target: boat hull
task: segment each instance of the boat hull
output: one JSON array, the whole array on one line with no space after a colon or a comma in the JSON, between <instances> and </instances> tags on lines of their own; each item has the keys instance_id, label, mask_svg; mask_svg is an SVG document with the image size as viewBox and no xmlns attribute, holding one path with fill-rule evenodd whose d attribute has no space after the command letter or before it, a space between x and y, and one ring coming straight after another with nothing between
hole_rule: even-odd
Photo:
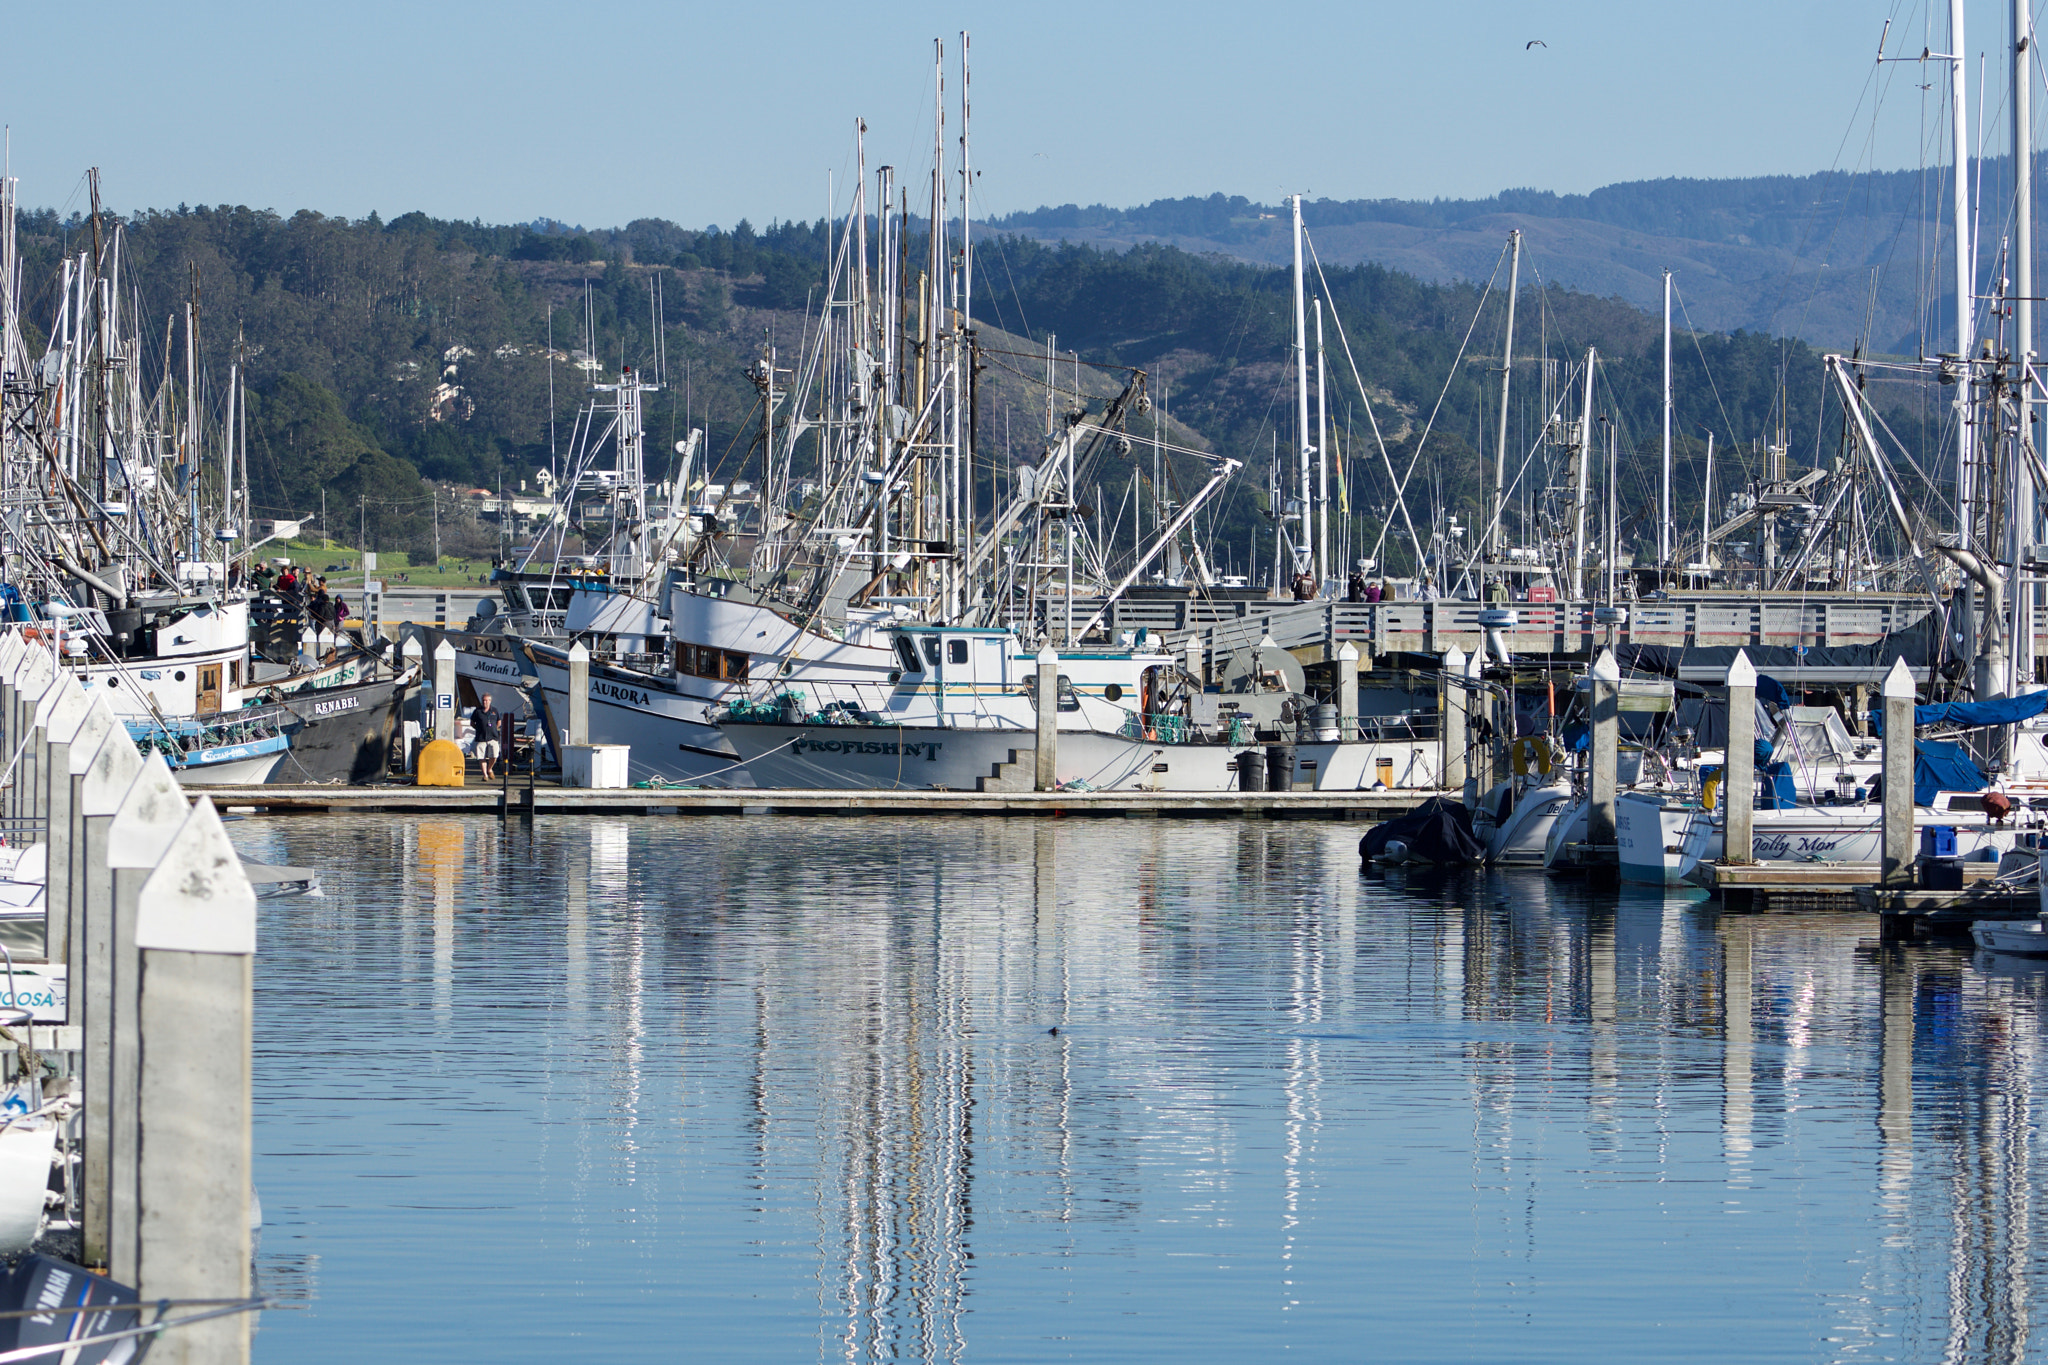
<instances>
[{"instance_id":1,"label":"boat hull","mask_svg":"<svg viewBox=\"0 0 2048 1365\"><path fill-rule=\"evenodd\" d=\"M387 680L289 695L280 702L297 720L290 748L266 780L274 783L367 784L384 779L402 706L413 684Z\"/></svg>"}]
</instances>

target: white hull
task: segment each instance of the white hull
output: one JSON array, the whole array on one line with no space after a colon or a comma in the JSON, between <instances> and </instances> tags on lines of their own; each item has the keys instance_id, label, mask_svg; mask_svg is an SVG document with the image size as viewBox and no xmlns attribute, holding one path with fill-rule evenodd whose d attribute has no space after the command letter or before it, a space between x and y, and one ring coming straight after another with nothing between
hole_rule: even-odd
<instances>
[{"instance_id":1,"label":"white hull","mask_svg":"<svg viewBox=\"0 0 2048 1365\"><path fill-rule=\"evenodd\" d=\"M1777 811L1756 811L1753 815L1753 861L1760 863L1878 863L1882 861L1882 805L1872 803L1858 806L1805 808ZM1914 851L1918 851L1920 831L1931 826L1954 826L1958 853L1963 858L1996 857L2010 850L2018 840L2015 829L1989 825L1980 813L1957 812L1939 808L1916 807L1914 813ZM1725 852L1725 832L1720 819L1712 813L1696 810L1690 812L1680 846L1681 877L1690 882L1701 864L1718 861Z\"/></svg>"},{"instance_id":2,"label":"white hull","mask_svg":"<svg viewBox=\"0 0 2048 1365\"><path fill-rule=\"evenodd\" d=\"M1539 866L1543 863L1550 835L1556 820L1570 805L1572 793L1568 781L1560 780L1527 788L1518 797L1506 820L1496 825L1486 839L1488 863Z\"/></svg>"},{"instance_id":3,"label":"white hull","mask_svg":"<svg viewBox=\"0 0 2048 1365\"><path fill-rule=\"evenodd\" d=\"M643 681L622 682L593 665L589 698L590 744L629 746L629 774L634 781L654 779L675 783L707 782L720 787L752 786L735 752L706 717L706 704ZM568 670L543 658L535 664L547 708L558 724L569 714Z\"/></svg>"},{"instance_id":4,"label":"white hull","mask_svg":"<svg viewBox=\"0 0 2048 1365\"><path fill-rule=\"evenodd\" d=\"M2039 919L2032 921L1979 921L1972 924L1971 934L1976 947L1987 950L2025 956L2048 956L2048 928Z\"/></svg>"},{"instance_id":5,"label":"white hull","mask_svg":"<svg viewBox=\"0 0 2048 1365\"><path fill-rule=\"evenodd\" d=\"M220 754L219 758L204 763L174 768L177 779L181 785L191 787L259 785L267 782L286 758L286 749L236 756L235 750L252 746L229 746L221 750L207 752Z\"/></svg>"},{"instance_id":6,"label":"white hull","mask_svg":"<svg viewBox=\"0 0 2048 1365\"><path fill-rule=\"evenodd\" d=\"M1622 880L1655 885L1681 885L1691 864L1682 846L1694 814L1700 810L1698 803L1671 793L1623 792L1616 801L1616 820L1619 875ZM1718 841L1711 851L1718 858Z\"/></svg>"}]
</instances>

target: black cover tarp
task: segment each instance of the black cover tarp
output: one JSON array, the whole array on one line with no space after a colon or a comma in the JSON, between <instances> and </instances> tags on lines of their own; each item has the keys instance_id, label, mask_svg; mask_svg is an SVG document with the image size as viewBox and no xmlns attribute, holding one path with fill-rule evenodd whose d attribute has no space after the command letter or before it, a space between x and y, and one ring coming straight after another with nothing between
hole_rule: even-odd
<instances>
[{"instance_id":1,"label":"black cover tarp","mask_svg":"<svg viewBox=\"0 0 2048 1365\"><path fill-rule=\"evenodd\" d=\"M1471 834L1472 813L1460 802L1446 798L1430 798L1414 811L1371 828L1360 840L1360 855L1365 860L1380 860L1389 841L1398 839L1407 844L1412 857L1436 864L1461 864L1481 862L1485 849Z\"/></svg>"}]
</instances>

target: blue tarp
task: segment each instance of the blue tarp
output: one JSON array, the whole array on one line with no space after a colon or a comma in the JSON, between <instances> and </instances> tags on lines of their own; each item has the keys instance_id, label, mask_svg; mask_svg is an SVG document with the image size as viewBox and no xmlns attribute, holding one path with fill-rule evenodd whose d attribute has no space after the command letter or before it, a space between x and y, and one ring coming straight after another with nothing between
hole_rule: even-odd
<instances>
[{"instance_id":1,"label":"blue tarp","mask_svg":"<svg viewBox=\"0 0 2048 1365\"><path fill-rule=\"evenodd\" d=\"M1779 708L1789 707L1793 702L1791 695L1777 679L1767 675L1759 675L1756 682L1755 695L1757 701Z\"/></svg>"},{"instance_id":2,"label":"blue tarp","mask_svg":"<svg viewBox=\"0 0 2048 1365\"><path fill-rule=\"evenodd\" d=\"M2048 690L2019 696L1972 703L1951 703L1916 706L1914 717L1916 727L1943 724L1971 727L2011 724L2035 717L2048 709Z\"/></svg>"},{"instance_id":3,"label":"blue tarp","mask_svg":"<svg viewBox=\"0 0 2048 1365\"><path fill-rule=\"evenodd\" d=\"M1916 739L1914 767L1914 801L1916 805L1930 805L1937 793L1944 791L1980 792L1990 784L1965 747L1959 743Z\"/></svg>"}]
</instances>

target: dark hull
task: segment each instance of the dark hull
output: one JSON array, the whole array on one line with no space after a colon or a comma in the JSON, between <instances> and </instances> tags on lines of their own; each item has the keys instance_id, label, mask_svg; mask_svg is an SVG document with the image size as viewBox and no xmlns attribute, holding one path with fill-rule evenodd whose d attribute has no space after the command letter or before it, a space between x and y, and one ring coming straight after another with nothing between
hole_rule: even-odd
<instances>
[{"instance_id":1,"label":"dark hull","mask_svg":"<svg viewBox=\"0 0 2048 1365\"><path fill-rule=\"evenodd\" d=\"M384 780L403 702L413 686L385 680L291 695L282 702L299 720L290 749L268 780L272 784L367 784Z\"/></svg>"}]
</instances>

